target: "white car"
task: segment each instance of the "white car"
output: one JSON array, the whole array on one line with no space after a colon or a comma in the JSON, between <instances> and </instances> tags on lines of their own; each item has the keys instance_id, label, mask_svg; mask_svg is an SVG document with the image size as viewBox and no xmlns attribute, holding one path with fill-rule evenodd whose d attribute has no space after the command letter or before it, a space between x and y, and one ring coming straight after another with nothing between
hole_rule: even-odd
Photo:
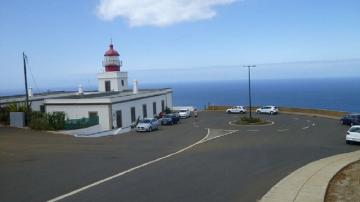
<instances>
[{"instance_id":1,"label":"white car","mask_svg":"<svg viewBox=\"0 0 360 202\"><path fill-rule=\"evenodd\" d=\"M360 142L360 125L354 125L356 126L352 126L347 132L346 137L346 142L347 144L351 144L353 142Z\"/></svg>"},{"instance_id":2,"label":"white car","mask_svg":"<svg viewBox=\"0 0 360 202\"><path fill-rule=\"evenodd\" d=\"M179 113L180 118L187 118L191 116L191 113L189 109L181 109L180 108Z\"/></svg>"},{"instance_id":3,"label":"white car","mask_svg":"<svg viewBox=\"0 0 360 202\"><path fill-rule=\"evenodd\" d=\"M139 132L146 132L146 131L150 132L156 129L159 129L160 123L157 119L153 118L144 118L144 119L139 121L139 122L136 126L136 131Z\"/></svg>"},{"instance_id":4,"label":"white car","mask_svg":"<svg viewBox=\"0 0 360 202\"><path fill-rule=\"evenodd\" d=\"M279 110L278 109L276 106L263 106L263 107L256 109L256 113L265 113L273 115L273 114L277 114Z\"/></svg>"},{"instance_id":5,"label":"white car","mask_svg":"<svg viewBox=\"0 0 360 202\"><path fill-rule=\"evenodd\" d=\"M227 113L240 113L242 114L247 112L247 110L242 106L235 106L231 108L226 110Z\"/></svg>"}]
</instances>

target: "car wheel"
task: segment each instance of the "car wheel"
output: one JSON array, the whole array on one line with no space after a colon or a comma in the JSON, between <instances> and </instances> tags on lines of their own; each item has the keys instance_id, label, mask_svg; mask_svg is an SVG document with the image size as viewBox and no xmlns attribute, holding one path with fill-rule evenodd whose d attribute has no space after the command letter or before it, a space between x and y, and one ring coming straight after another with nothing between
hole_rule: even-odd
<instances>
[{"instance_id":1,"label":"car wheel","mask_svg":"<svg viewBox=\"0 0 360 202\"><path fill-rule=\"evenodd\" d=\"M260 111L256 111L257 114L260 114Z\"/></svg>"},{"instance_id":2,"label":"car wheel","mask_svg":"<svg viewBox=\"0 0 360 202\"><path fill-rule=\"evenodd\" d=\"M232 112L228 111L226 112L229 114Z\"/></svg>"},{"instance_id":3,"label":"car wheel","mask_svg":"<svg viewBox=\"0 0 360 202\"><path fill-rule=\"evenodd\" d=\"M270 115L273 115L275 113L272 111L270 111Z\"/></svg>"},{"instance_id":4,"label":"car wheel","mask_svg":"<svg viewBox=\"0 0 360 202\"><path fill-rule=\"evenodd\" d=\"M152 127L149 127L149 132L152 132Z\"/></svg>"},{"instance_id":5,"label":"car wheel","mask_svg":"<svg viewBox=\"0 0 360 202\"><path fill-rule=\"evenodd\" d=\"M351 144L351 141L347 140L346 139L346 144Z\"/></svg>"}]
</instances>

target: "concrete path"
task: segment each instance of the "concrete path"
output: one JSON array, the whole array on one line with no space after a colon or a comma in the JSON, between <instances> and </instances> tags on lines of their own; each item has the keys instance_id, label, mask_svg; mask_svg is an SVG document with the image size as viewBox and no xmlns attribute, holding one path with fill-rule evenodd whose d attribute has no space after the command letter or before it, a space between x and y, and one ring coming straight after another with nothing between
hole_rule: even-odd
<instances>
[{"instance_id":1,"label":"concrete path","mask_svg":"<svg viewBox=\"0 0 360 202\"><path fill-rule=\"evenodd\" d=\"M319 160L308 164L298 169L272 187L270 191L264 195L260 201L265 202L323 202L326 192L327 187L330 181L335 174L350 163L360 160L360 150L354 152L337 155Z\"/></svg>"}]
</instances>

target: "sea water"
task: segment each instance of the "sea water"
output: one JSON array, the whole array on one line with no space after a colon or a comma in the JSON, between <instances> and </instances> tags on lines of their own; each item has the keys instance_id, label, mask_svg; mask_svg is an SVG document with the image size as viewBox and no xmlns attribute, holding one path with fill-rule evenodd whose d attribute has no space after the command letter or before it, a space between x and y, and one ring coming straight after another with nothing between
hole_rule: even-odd
<instances>
[{"instance_id":1,"label":"sea water","mask_svg":"<svg viewBox=\"0 0 360 202\"><path fill-rule=\"evenodd\" d=\"M360 112L360 78L334 78L330 79L298 79L266 80L251 80L251 97L253 106L268 105L284 106L289 107L314 108L335 110L353 112ZM175 83L169 83L149 84L145 87L169 87L173 89L173 101L175 106L186 106L191 105L201 109L209 105L239 105L248 106L249 100L248 81L226 81Z\"/></svg>"}]
</instances>

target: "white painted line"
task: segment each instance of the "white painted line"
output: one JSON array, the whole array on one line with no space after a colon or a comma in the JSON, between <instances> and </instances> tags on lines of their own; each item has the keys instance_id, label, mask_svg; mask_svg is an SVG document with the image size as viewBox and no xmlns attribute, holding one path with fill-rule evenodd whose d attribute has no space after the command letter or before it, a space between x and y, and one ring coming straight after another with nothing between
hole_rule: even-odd
<instances>
[{"instance_id":1,"label":"white painted line","mask_svg":"<svg viewBox=\"0 0 360 202\"><path fill-rule=\"evenodd\" d=\"M207 138L207 137L203 139L201 143L204 143L211 140L225 136L236 132L239 130L224 130L226 131L230 131L221 135L216 136L211 138Z\"/></svg>"},{"instance_id":2,"label":"white painted line","mask_svg":"<svg viewBox=\"0 0 360 202\"><path fill-rule=\"evenodd\" d=\"M302 130L305 130L309 128L309 126L305 126L307 127L303 127Z\"/></svg>"},{"instance_id":3,"label":"white painted line","mask_svg":"<svg viewBox=\"0 0 360 202\"><path fill-rule=\"evenodd\" d=\"M295 120L299 120L299 118L295 118L297 117L293 118Z\"/></svg>"},{"instance_id":4,"label":"white painted line","mask_svg":"<svg viewBox=\"0 0 360 202\"><path fill-rule=\"evenodd\" d=\"M261 130L255 129L251 130L246 130L249 132L259 132Z\"/></svg>"},{"instance_id":5,"label":"white painted line","mask_svg":"<svg viewBox=\"0 0 360 202\"><path fill-rule=\"evenodd\" d=\"M247 127L261 127L273 125L276 123L274 121L270 121L270 123L261 125L255 125L257 124L251 125L252 124L247 125L243 125L232 123L235 121L229 121L228 124L232 126Z\"/></svg>"},{"instance_id":6,"label":"white painted line","mask_svg":"<svg viewBox=\"0 0 360 202\"><path fill-rule=\"evenodd\" d=\"M48 202L54 202L58 201L86 190L111 180L115 178L119 177L136 170L155 163L161 161L161 160L169 158L175 155L185 151L197 145L213 139L217 138L234 133L235 132L239 130L237 130L229 131L229 132L213 138L209 139L207 139L210 133L210 129L208 127L207 129L208 131L206 136L200 140L193 144L173 153L167 155L137 166L121 172L114 175L98 181L70 192L52 199L48 200Z\"/></svg>"},{"instance_id":7,"label":"white painted line","mask_svg":"<svg viewBox=\"0 0 360 202\"><path fill-rule=\"evenodd\" d=\"M279 129L276 131L281 132L288 131L290 129Z\"/></svg>"}]
</instances>

